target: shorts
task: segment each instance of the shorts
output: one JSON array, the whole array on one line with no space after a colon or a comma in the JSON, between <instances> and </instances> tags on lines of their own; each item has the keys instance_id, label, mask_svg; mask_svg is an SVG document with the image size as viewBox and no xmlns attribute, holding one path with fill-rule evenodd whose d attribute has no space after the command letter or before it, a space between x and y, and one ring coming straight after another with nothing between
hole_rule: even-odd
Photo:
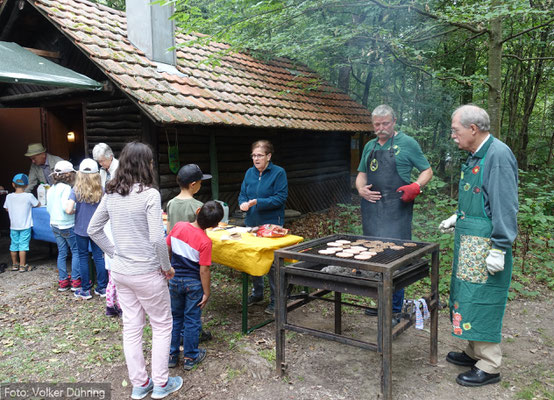
<instances>
[{"instance_id":1,"label":"shorts","mask_svg":"<svg viewBox=\"0 0 554 400\"><path fill-rule=\"evenodd\" d=\"M11 242L10 247L10 251L14 252L21 251L29 251L29 244L31 237L31 228L19 230L10 229L10 236Z\"/></svg>"}]
</instances>

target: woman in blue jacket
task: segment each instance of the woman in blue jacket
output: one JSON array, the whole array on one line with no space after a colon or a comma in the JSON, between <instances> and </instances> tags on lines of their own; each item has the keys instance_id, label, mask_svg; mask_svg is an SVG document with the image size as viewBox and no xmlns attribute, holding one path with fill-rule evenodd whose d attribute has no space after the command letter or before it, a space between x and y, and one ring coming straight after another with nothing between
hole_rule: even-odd
<instances>
[{"instance_id":1,"label":"woman in blue jacket","mask_svg":"<svg viewBox=\"0 0 554 400\"><path fill-rule=\"evenodd\" d=\"M245 222L246 226L252 227L267 224L283 225L285 204L288 196L288 186L286 174L284 169L270 162L273 151L273 146L268 140L260 140L252 143L252 153L253 167L248 169L243 180L239 197L240 209L247 213ZM248 305L263 303L263 293L264 287L263 276L260 277L253 277L253 289L252 294L248 299ZM270 287L270 303L264 311L268 314L274 315L274 295L275 287L273 271L273 266L268 275Z\"/></svg>"}]
</instances>

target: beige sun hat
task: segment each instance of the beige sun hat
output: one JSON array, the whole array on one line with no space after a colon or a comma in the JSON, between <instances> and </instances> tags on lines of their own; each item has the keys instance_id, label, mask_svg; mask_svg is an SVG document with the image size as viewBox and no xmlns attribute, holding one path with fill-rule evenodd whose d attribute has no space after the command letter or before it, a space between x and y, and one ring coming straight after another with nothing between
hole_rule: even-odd
<instances>
[{"instance_id":1,"label":"beige sun hat","mask_svg":"<svg viewBox=\"0 0 554 400\"><path fill-rule=\"evenodd\" d=\"M23 154L27 157L30 157L36 155L47 152L46 151L46 150L42 144L40 143L32 143L28 145L27 153Z\"/></svg>"}]
</instances>

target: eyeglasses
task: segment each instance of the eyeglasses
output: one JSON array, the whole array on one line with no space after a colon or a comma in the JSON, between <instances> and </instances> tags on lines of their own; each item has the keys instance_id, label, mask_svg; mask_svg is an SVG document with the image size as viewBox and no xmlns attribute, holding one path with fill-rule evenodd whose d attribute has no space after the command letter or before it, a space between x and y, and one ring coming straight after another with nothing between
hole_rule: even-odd
<instances>
[{"instance_id":1,"label":"eyeglasses","mask_svg":"<svg viewBox=\"0 0 554 400\"><path fill-rule=\"evenodd\" d=\"M251 154L251 158L254 159L259 159L264 157L268 155L266 154Z\"/></svg>"},{"instance_id":2,"label":"eyeglasses","mask_svg":"<svg viewBox=\"0 0 554 400\"><path fill-rule=\"evenodd\" d=\"M392 121L385 121L383 122L377 122L373 123L374 128L378 129L378 128L382 126L383 128L387 128L394 122Z\"/></svg>"}]
</instances>

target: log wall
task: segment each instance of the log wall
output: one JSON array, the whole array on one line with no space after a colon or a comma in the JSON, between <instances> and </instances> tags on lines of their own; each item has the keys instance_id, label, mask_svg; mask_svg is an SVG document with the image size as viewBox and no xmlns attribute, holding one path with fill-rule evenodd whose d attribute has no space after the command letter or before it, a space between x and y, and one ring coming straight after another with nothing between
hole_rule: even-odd
<instances>
[{"instance_id":1,"label":"log wall","mask_svg":"<svg viewBox=\"0 0 554 400\"><path fill-rule=\"evenodd\" d=\"M87 100L84 106L84 115L86 135L87 140L86 147L87 154L92 154L92 150L96 144L103 142L109 145L117 158L124 145L129 142L136 140L142 140L143 136L143 117L137 106L133 104L130 100L121 95L108 98L92 99Z\"/></svg>"},{"instance_id":2,"label":"log wall","mask_svg":"<svg viewBox=\"0 0 554 400\"><path fill-rule=\"evenodd\" d=\"M167 152L168 142L172 145L178 142L181 166L190 163L197 163L204 173L210 173L210 135L215 134L219 172L219 199L228 203L231 212L238 207L238 196L245 171L252 166L250 146L255 140L268 139L273 143L275 150L272 161L286 170L289 186L289 195L286 207L303 213L322 210L338 203L350 203L350 138L349 134L331 133L317 133L297 131L284 131L250 130L231 128L180 127L175 129L159 128L158 135L160 186L163 204L179 193L175 175L169 169ZM206 201L212 198L210 181L206 181L196 196L200 201Z\"/></svg>"}]
</instances>

